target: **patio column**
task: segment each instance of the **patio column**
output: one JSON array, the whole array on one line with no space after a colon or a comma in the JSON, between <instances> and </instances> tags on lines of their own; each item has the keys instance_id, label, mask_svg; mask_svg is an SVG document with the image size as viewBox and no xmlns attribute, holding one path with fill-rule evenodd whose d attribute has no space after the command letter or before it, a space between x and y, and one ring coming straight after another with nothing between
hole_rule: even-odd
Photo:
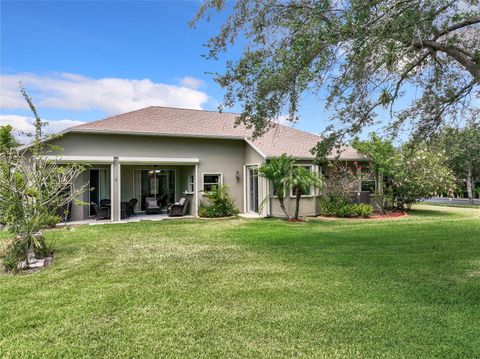
<instances>
[{"instance_id":1,"label":"patio column","mask_svg":"<svg viewBox=\"0 0 480 359\"><path fill-rule=\"evenodd\" d=\"M199 198L199 194L198 196L199 190L198 186L199 182L199 177L198 179L199 173L198 168L198 164L196 164L195 167L195 177L194 175L195 181L194 187L195 193L195 199L194 216L197 217L198 217Z\"/></svg>"},{"instance_id":2,"label":"patio column","mask_svg":"<svg viewBox=\"0 0 480 359\"><path fill-rule=\"evenodd\" d=\"M112 221L117 222L115 221L120 221L121 217L120 205L121 199L121 186L120 179L121 169L118 157L114 157L112 168L112 188L111 211L111 215Z\"/></svg>"}]
</instances>

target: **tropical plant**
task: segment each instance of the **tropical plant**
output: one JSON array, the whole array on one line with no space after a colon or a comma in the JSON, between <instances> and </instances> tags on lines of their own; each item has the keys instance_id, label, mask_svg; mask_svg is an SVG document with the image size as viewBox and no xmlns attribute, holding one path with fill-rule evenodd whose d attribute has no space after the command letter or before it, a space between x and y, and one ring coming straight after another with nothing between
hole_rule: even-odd
<instances>
[{"instance_id":1,"label":"tropical plant","mask_svg":"<svg viewBox=\"0 0 480 359\"><path fill-rule=\"evenodd\" d=\"M239 211L236 207L234 202L228 193L228 187L224 185L222 186L216 186L210 191L204 191L203 196L209 201L201 201L199 208L199 216L202 217L214 218L221 217L225 217L237 215Z\"/></svg>"},{"instance_id":2,"label":"tropical plant","mask_svg":"<svg viewBox=\"0 0 480 359\"><path fill-rule=\"evenodd\" d=\"M327 197L320 200L320 209L321 213L325 216L340 217L350 217L354 215L354 211L352 202L341 195L332 194Z\"/></svg>"},{"instance_id":3,"label":"tropical plant","mask_svg":"<svg viewBox=\"0 0 480 359\"><path fill-rule=\"evenodd\" d=\"M364 218L367 218L372 216L374 212L373 206L369 204L361 203L359 204L355 204L353 208L353 210L356 216Z\"/></svg>"},{"instance_id":4,"label":"tropical plant","mask_svg":"<svg viewBox=\"0 0 480 359\"><path fill-rule=\"evenodd\" d=\"M288 192L289 186L289 181L291 177L292 167L295 162L295 159L284 154L279 157L270 159L267 162L260 166L258 171L260 175L271 181L273 188L274 196L276 197L282 210L288 219L290 217L285 205L285 197Z\"/></svg>"},{"instance_id":5,"label":"tropical plant","mask_svg":"<svg viewBox=\"0 0 480 359\"><path fill-rule=\"evenodd\" d=\"M10 125L6 125L4 126L0 126L0 153L4 153L8 152L18 146L19 144L16 140L13 134L13 127Z\"/></svg>"},{"instance_id":6,"label":"tropical plant","mask_svg":"<svg viewBox=\"0 0 480 359\"><path fill-rule=\"evenodd\" d=\"M226 90L224 106L240 104L243 109L238 120L254 128L254 136L263 133L278 116L288 111L290 120L295 120L303 93L310 92L315 96L326 91L327 95L326 106L332 113L331 119L342 125L333 133L336 137L355 134L374 122L382 109L381 118L391 118L386 124L395 135L402 126L412 128L419 137L431 134L448 120L461 122L463 109L475 106L474 99L479 90L480 76L480 2L476 0L379 0L375 1L297 0L276 1L254 0L237 0L232 6L232 11L227 17L218 34L209 40L207 58L216 59L239 39L242 43L242 55L237 61L228 61L225 73L216 75L216 81ZM221 0L205 0L190 25L194 25L202 18L210 18L211 12L226 10L228 2ZM418 93L408 106L403 96L410 96L413 85Z\"/></svg>"},{"instance_id":7,"label":"tropical plant","mask_svg":"<svg viewBox=\"0 0 480 359\"><path fill-rule=\"evenodd\" d=\"M322 187L324 183L322 177L318 174L307 169L303 166L294 166L292 172L291 170L291 175L288 179L288 187L291 188L292 192L295 196L296 203L295 207L294 218L297 219L299 218L299 209L301 196L305 193L310 193L311 189L316 189Z\"/></svg>"},{"instance_id":8,"label":"tropical plant","mask_svg":"<svg viewBox=\"0 0 480 359\"><path fill-rule=\"evenodd\" d=\"M0 211L3 221L14 236L6 251L4 265L10 270L14 271L18 269L22 260L27 268L31 257L36 254L40 255L45 253L48 249L43 236L40 231L54 219L57 209L76 199L87 187L87 183L76 188L75 181L84 170L83 164L61 165L49 159L48 154L48 147L42 142L41 131L37 130L34 142L29 148L21 152L11 150L7 152L0 153ZM22 91L36 117L37 115L33 103L24 90ZM38 120L35 124L40 125L42 121Z\"/></svg>"}]
</instances>

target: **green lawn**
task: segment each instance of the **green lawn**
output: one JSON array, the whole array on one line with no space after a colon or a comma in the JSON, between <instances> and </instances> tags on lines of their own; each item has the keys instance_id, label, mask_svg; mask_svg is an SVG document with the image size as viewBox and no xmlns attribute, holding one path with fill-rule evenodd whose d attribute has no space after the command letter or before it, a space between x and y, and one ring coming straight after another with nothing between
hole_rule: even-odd
<instances>
[{"instance_id":1,"label":"green lawn","mask_svg":"<svg viewBox=\"0 0 480 359\"><path fill-rule=\"evenodd\" d=\"M290 224L279 220L184 220L80 227L50 231L47 235L56 248L55 264L37 274L20 276L0 275L0 357L17 358L93 357L97 358L202 357L286 357L411 357L480 358L480 209L446 208L421 205L407 218L383 221L365 220L319 220ZM0 233L0 238L7 238L7 233Z\"/></svg>"}]
</instances>

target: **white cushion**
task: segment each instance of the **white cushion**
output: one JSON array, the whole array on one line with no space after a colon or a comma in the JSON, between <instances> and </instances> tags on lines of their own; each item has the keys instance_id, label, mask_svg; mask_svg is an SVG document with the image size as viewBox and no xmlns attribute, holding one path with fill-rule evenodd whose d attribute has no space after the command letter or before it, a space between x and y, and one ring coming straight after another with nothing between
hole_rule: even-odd
<instances>
[{"instance_id":1,"label":"white cushion","mask_svg":"<svg viewBox=\"0 0 480 359\"><path fill-rule=\"evenodd\" d=\"M158 207L157 201L154 199L148 199L146 200L147 206L147 207L152 208Z\"/></svg>"}]
</instances>

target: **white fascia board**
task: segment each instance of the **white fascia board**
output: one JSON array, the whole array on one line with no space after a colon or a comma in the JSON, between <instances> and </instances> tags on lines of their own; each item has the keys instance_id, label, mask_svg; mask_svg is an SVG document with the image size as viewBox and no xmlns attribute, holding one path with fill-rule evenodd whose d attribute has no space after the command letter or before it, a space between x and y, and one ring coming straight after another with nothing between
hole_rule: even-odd
<instances>
[{"instance_id":1,"label":"white fascia board","mask_svg":"<svg viewBox=\"0 0 480 359\"><path fill-rule=\"evenodd\" d=\"M56 156L52 155L46 156L48 158L47 159L56 161L60 163L83 162L87 163L91 163L108 164L113 163L113 157L109 156L64 156L60 155Z\"/></svg>"},{"instance_id":2,"label":"white fascia board","mask_svg":"<svg viewBox=\"0 0 480 359\"><path fill-rule=\"evenodd\" d=\"M178 164L195 164L199 163L199 158L176 158L154 157L119 157L119 162L122 164L171 164L169 165Z\"/></svg>"}]
</instances>

